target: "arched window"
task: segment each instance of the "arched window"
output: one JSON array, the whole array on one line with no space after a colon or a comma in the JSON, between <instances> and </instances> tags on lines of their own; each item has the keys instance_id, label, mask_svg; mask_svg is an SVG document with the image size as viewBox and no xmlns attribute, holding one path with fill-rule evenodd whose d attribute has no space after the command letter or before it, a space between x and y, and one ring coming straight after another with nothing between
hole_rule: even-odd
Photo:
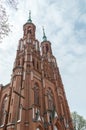
<instances>
[{"instance_id":1,"label":"arched window","mask_svg":"<svg viewBox=\"0 0 86 130\"><path fill-rule=\"evenodd\" d=\"M49 88L47 91L48 105L48 114L47 112L48 117L48 121L51 125L52 121L52 120L55 116L55 112L54 99L53 94L51 89Z\"/></svg>"},{"instance_id":2,"label":"arched window","mask_svg":"<svg viewBox=\"0 0 86 130\"><path fill-rule=\"evenodd\" d=\"M48 100L48 108L49 110L53 110L54 108L54 103L53 94L51 89L49 89L47 90Z\"/></svg>"},{"instance_id":3,"label":"arched window","mask_svg":"<svg viewBox=\"0 0 86 130\"><path fill-rule=\"evenodd\" d=\"M6 96L5 96L2 103L1 112L1 116L0 125L4 125L6 116L7 105L7 101L8 97Z\"/></svg>"},{"instance_id":4,"label":"arched window","mask_svg":"<svg viewBox=\"0 0 86 130\"><path fill-rule=\"evenodd\" d=\"M39 99L39 87L37 83L34 85L34 98L33 111L33 121L40 121L40 109L39 104L40 106Z\"/></svg>"},{"instance_id":5,"label":"arched window","mask_svg":"<svg viewBox=\"0 0 86 130\"><path fill-rule=\"evenodd\" d=\"M39 105L39 88L37 84L35 84L34 89L34 103L35 105Z\"/></svg>"}]
</instances>

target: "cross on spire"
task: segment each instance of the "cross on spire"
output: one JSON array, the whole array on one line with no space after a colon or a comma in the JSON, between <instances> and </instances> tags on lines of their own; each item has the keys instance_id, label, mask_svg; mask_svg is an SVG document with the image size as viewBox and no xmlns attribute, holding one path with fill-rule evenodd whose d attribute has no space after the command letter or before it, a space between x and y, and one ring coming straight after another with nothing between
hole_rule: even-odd
<instances>
[{"instance_id":1,"label":"cross on spire","mask_svg":"<svg viewBox=\"0 0 86 130\"><path fill-rule=\"evenodd\" d=\"M45 30L43 26L43 41L47 41L47 38L45 34Z\"/></svg>"},{"instance_id":2,"label":"cross on spire","mask_svg":"<svg viewBox=\"0 0 86 130\"><path fill-rule=\"evenodd\" d=\"M29 18L27 22L32 23L31 16L31 10L29 10Z\"/></svg>"}]
</instances>

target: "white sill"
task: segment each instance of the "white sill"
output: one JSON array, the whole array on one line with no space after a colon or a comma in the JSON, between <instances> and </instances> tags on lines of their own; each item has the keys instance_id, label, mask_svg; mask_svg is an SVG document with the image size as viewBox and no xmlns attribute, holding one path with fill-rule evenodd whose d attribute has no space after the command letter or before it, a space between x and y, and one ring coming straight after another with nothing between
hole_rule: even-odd
<instances>
[{"instance_id":1,"label":"white sill","mask_svg":"<svg viewBox=\"0 0 86 130\"><path fill-rule=\"evenodd\" d=\"M21 122L21 120L16 121L19 122Z\"/></svg>"},{"instance_id":2,"label":"white sill","mask_svg":"<svg viewBox=\"0 0 86 130\"><path fill-rule=\"evenodd\" d=\"M4 124L0 126L0 128L4 126Z\"/></svg>"}]
</instances>

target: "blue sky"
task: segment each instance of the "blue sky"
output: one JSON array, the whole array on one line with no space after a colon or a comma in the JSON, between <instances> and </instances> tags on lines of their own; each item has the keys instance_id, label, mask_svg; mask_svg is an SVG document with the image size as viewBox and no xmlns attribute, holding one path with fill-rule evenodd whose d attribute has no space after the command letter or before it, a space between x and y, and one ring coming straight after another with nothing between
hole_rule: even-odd
<instances>
[{"instance_id":1,"label":"blue sky","mask_svg":"<svg viewBox=\"0 0 86 130\"><path fill-rule=\"evenodd\" d=\"M18 9L17 11L10 6L6 5L8 4L3 2L3 3L6 8L7 12L9 16L9 21L12 26L12 32L10 32L8 37L6 37L0 45L0 83L5 84L9 82L10 82L12 72L13 64L15 59L17 47L18 45L18 41L23 35L23 24L27 21L28 17L29 10L31 10L32 14L32 18L33 22L36 26L36 36L37 38L41 43L42 39L42 26L44 26L46 31L47 39L51 41L52 45L53 54L54 54L57 60L57 63L59 67L62 79L66 93L68 101L70 108L71 111L77 111L78 113L86 118L86 0L71 0L73 1L67 0L23 0L21 1L19 0Z\"/></svg>"}]
</instances>

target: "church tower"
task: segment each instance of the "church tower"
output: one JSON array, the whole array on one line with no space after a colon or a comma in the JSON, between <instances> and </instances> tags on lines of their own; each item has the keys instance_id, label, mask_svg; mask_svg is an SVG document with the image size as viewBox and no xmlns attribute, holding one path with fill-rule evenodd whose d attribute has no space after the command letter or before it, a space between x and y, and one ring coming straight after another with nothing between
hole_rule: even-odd
<instances>
[{"instance_id":1,"label":"church tower","mask_svg":"<svg viewBox=\"0 0 86 130\"><path fill-rule=\"evenodd\" d=\"M11 81L8 85L5 86L1 85L0 88L0 130L74 130L73 128L71 116L65 93L61 78L57 64L56 59L53 54L51 46L51 42L47 40L47 36L46 38L44 27L43 30L43 41L40 43L36 38L35 34L36 30L36 26L33 23L31 19L31 12L29 12L29 18L23 27L23 36L19 41L18 47L14 64L12 76Z\"/></svg>"}]
</instances>

